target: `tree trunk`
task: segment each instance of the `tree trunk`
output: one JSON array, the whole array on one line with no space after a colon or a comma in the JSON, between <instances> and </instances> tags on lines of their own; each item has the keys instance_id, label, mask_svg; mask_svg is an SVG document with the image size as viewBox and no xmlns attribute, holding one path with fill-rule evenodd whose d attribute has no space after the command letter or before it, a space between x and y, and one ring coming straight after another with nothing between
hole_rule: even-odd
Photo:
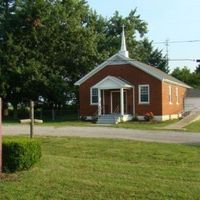
<instances>
[{"instance_id":1,"label":"tree trunk","mask_svg":"<svg viewBox=\"0 0 200 200\"><path fill-rule=\"evenodd\" d=\"M13 119L15 120L19 119L18 118L17 105L13 105L13 110L14 108L13 113Z\"/></svg>"},{"instance_id":2,"label":"tree trunk","mask_svg":"<svg viewBox=\"0 0 200 200\"><path fill-rule=\"evenodd\" d=\"M54 104L52 107L52 121L55 121L55 113Z\"/></svg>"}]
</instances>

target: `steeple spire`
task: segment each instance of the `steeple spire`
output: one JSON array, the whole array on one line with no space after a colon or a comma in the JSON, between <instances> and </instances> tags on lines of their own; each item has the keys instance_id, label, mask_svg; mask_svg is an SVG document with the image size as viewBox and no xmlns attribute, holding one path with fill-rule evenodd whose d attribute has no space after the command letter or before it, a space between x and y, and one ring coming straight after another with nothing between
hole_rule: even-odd
<instances>
[{"instance_id":1,"label":"steeple spire","mask_svg":"<svg viewBox=\"0 0 200 200\"><path fill-rule=\"evenodd\" d=\"M121 41L121 48L119 52L119 54L120 54L128 58L129 58L129 52L127 51L126 44L125 31L124 30L125 26L123 24L122 28Z\"/></svg>"}]
</instances>

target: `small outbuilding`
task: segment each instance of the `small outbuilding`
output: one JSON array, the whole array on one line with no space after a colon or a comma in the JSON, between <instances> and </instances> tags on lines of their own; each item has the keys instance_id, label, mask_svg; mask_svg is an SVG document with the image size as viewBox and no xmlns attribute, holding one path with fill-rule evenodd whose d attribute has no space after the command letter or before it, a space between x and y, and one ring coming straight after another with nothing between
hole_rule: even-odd
<instances>
[{"instance_id":1,"label":"small outbuilding","mask_svg":"<svg viewBox=\"0 0 200 200\"><path fill-rule=\"evenodd\" d=\"M185 112L192 111L200 111L200 89L188 89L186 93L185 101L184 104L184 108Z\"/></svg>"}]
</instances>

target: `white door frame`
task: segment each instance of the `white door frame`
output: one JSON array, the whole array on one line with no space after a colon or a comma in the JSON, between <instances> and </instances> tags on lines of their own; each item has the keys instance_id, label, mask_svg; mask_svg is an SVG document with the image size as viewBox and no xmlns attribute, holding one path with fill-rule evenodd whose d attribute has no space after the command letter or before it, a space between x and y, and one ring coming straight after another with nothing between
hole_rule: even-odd
<instances>
[{"instance_id":1,"label":"white door frame","mask_svg":"<svg viewBox=\"0 0 200 200\"><path fill-rule=\"evenodd\" d=\"M136 108L135 95L135 87L133 85L132 90L133 104L133 114L134 116L136 112Z\"/></svg>"},{"instance_id":2,"label":"white door frame","mask_svg":"<svg viewBox=\"0 0 200 200\"><path fill-rule=\"evenodd\" d=\"M111 107L110 110L112 115L113 111L113 93L117 93L116 92L120 93L120 89L119 91L117 90L112 91L111 89L110 94L110 103ZM125 89L124 92L126 100L126 113L127 111L127 105L128 107L127 98L127 92ZM120 105L119 104L119 106L120 106Z\"/></svg>"}]
</instances>

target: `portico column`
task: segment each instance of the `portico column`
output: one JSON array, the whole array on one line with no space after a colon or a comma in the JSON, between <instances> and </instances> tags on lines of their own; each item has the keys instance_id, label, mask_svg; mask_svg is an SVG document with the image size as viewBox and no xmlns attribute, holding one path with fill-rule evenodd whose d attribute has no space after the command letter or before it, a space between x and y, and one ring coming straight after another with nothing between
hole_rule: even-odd
<instances>
[{"instance_id":1,"label":"portico column","mask_svg":"<svg viewBox=\"0 0 200 200\"><path fill-rule=\"evenodd\" d=\"M124 115L124 89L122 88L120 88L120 105L121 115Z\"/></svg>"},{"instance_id":2,"label":"portico column","mask_svg":"<svg viewBox=\"0 0 200 200\"><path fill-rule=\"evenodd\" d=\"M101 91L102 90L98 89L98 114L100 117L101 113Z\"/></svg>"}]
</instances>

